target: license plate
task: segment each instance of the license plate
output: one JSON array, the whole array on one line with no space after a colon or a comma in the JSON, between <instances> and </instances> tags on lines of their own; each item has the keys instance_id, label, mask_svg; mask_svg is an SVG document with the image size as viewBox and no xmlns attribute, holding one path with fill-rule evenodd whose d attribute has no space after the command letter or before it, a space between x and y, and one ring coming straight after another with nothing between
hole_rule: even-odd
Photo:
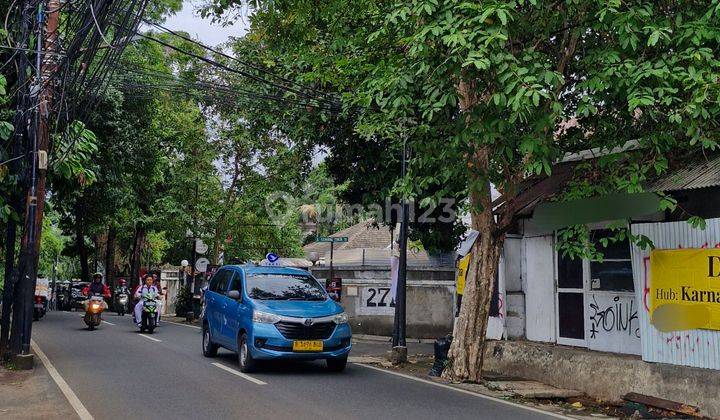
<instances>
[{"instance_id":1,"label":"license plate","mask_svg":"<svg viewBox=\"0 0 720 420\"><path fill-rule=\"evenodd\" d=\"M293 341L293 351L300 352L321 352L323 349L323 341L319 340L302 340L298 341Z\"/></svg>"}]
</instances>

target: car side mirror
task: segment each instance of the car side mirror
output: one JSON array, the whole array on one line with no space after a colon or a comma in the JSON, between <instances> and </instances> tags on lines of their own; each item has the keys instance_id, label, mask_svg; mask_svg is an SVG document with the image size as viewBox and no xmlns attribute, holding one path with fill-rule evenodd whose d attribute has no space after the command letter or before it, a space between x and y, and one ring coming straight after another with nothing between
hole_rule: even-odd
<instances>
[{"instance_id":1,"label":"car side mirror","mask_svg":"<svg viewBox=\"0 0 720 420\"><path fill-rule=\"evenodd\" d=\"M334 292L329 292L331 293L328 293L329 298L335 301L339 302L340 300L340 298L338 294Z\"/></svg>"},{"instance_id":2,"label":"car side mirror","mask_svg":"<svg viewBox=\"0 0 720 420\"><path fill-rule=\"evenodd\" d=\"M235 300L239 300L241 298L240 291L236 290L230 290L227 294L228 297Z\"/></svg>"}]
</instances>

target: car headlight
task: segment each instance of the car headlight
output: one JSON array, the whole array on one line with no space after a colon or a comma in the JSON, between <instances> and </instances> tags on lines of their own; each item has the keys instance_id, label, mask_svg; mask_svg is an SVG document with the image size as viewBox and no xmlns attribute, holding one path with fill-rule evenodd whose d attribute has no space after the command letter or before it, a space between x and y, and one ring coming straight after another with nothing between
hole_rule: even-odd
<instances>
[{"instance_id":1,"label":"car headlight","mask_svg":"<svg viewBox=\"0 0 720 420\"><path fill-rule=\"evenodd\" d=\"M334 314L333 321L337 324L343 324L348 322L348 317L346 313L344 312L342 312L335 315Z\"/></svg>"},{"instance_id":2,"label":"car headlight","mask_svg":"<svg viewBox=\"0 0 720 420\"><path fill-rule=\"evenodd\" d=\"M253 311L253 322L259 323L274 324L281 320L280 316L275 314L257 311Z\"/></svg>"}]
</instances>

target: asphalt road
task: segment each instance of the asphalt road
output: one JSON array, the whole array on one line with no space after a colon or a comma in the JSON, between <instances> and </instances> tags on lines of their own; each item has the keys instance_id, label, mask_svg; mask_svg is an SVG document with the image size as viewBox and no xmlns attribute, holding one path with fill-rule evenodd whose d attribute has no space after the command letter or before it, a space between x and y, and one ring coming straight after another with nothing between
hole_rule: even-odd
<instances>
[{"instance_id":1,"label":"asphalt road","mask_svg":"<svg viewBox=\"0 0 720 420\"><path fill-rule=\"evenodd\" d=\"M108 322L91 332L86 329L79 312L50 312L44 319L33 324L33 339L92 416L97 419L131 418L138 419L207 419L248 417L259 419L439 419L510 419L551 418L538 412L434 385L416 381L352 363L340 374L326 372L324 362L300 363L275 363L248 377L238 375L236 355L221 349L216 359L202 357L200 330L186 325L162 323L152 336L138 334L129 316L121 317L106 313L104 319Z\"/></svg>"}]
</instances>

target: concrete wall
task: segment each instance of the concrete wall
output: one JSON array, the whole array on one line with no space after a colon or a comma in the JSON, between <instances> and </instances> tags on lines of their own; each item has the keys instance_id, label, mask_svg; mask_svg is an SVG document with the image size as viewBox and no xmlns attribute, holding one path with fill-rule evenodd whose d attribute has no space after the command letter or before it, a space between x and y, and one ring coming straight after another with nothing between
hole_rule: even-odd
<instances>
[{"instance_id":1,"label":"concrete wall","mask_svg":"<svg viewBox=\"0 0 720 420\"><path fill-rule=\"evenodd\" d=\"M341 303L349 317L353 333L391 336L394 317L394 308L391 304L390 279L390 267L357 267L335 267L333 276L342 278L343 286ZM453 320L453 304L455 285L455 271L454 267L440 268L408 268L407 285L407 338L436 338L452 332ZM311 269L312 274L323 282L329 275L329 270L326 266Z\"/></svg>"},{"instance_id":2,"label":"concrete wall","mask_svg":"<svg viewBox=\"0 0 720 420\"><path fill-rule=\"evenodd\" d=\"M505 375L518 376L560 387L579 390L593 396L607 400L621 400L623 395L632 392L663 398L700 407L704 415L712 417L720 417L720 400L718 396L720 380L720 371L716 370L685 367L666 364L642 362L639 357L598 352L579 348L529 342L525 341L494 341L488 343L485 350L485 370Z\"/></svg>"}]
</instances>

